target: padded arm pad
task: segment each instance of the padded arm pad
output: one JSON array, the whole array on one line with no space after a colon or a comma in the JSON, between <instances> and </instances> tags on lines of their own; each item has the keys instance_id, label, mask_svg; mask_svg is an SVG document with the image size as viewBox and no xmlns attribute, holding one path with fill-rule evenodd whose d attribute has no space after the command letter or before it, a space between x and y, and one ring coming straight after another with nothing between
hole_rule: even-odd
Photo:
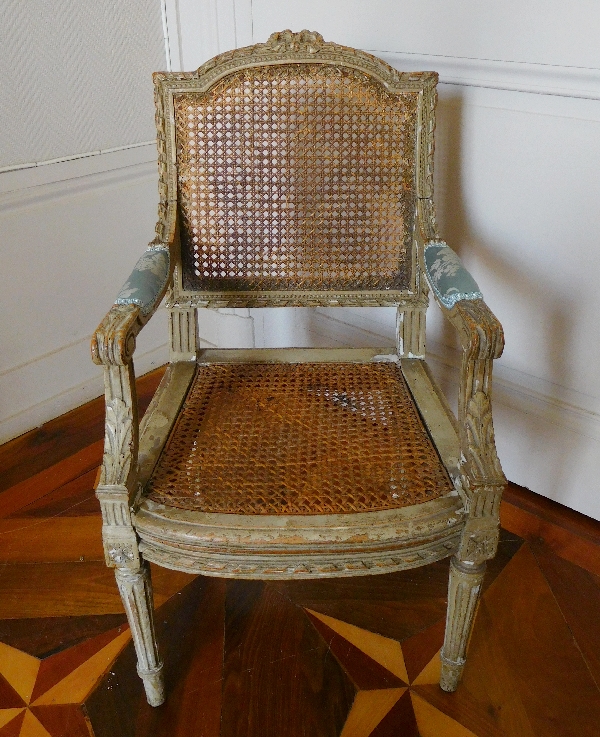
<instances>
[{"instance_id":1,"label":"padded arm pad","mask_svg":"<svg viewBox=\"0 0 600 737\"><path fill-rule=\"evenodd\" d=\"M425 269L428 280L436 296L442 304L449 309L462 300L484 299L476 282L464 266L458 255L444 241L437 241L426 244L424 249Z\"/></svg>"},{"instance_id":2,"label":"padded arm pad","mask_svg":"<svg viewBox=\"0 0 600 737\"><path fill-rule=\"evenodd\" d=\"M130 276L121 289L114 304L121 305L134 304L139 306L142 314L146 315L152 311L157 301L162 294L170 274L170 256L168 248L164 246L151 246L140 258Z\"/></svg>"}]
</instances>

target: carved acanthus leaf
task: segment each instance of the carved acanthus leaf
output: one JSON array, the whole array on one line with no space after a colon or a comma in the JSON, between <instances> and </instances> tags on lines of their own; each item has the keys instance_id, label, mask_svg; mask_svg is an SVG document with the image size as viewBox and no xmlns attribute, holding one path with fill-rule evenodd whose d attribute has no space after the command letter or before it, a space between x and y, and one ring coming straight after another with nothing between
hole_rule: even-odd
<instances>
[{"instance_id":1,"label":"carved acanthus leaf","mask_svg":"<svg viewBox=\"0 0 600 737\"><path fill-rule=\"evenodd\" d=\"M101 483L107 485L121 485L126 483L132 461L133 423L132 411L123 400L116 398L106 403L105 444L103 463L103 474Z\"/></svg>"},{"instance_id":2,"label":"carved acanthus leaf","mask_svg":"<svg viewBox=\"0 0 600 737\"><path fill-rule=\"evenodd\" d=\"M465 470L468 481L504 484L504 475L496 452L491 403L488 395L479 390L468 402L465 419L467 444Z\"/></svg>"}]
</instances>

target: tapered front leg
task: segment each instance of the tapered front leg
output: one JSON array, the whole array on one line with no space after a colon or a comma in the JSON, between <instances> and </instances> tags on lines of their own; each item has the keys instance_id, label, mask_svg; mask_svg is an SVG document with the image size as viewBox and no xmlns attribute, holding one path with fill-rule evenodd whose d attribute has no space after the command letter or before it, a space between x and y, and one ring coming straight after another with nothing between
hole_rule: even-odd
<instances>
[{"instance_id":1,"label":"tapered front leg","mask_svg":"<svg viewBox=\"0 0 600 737\"><path fill-rule=\"evenodd\" d=\"M117 568L115 572L116 579L127 616L137 656L137 671L143 681L148 702L152 706L159 706L165 701L165 695L163 673L163 665L159 655L153 620L153 597L149 566L147 562L143 561L138 569Z\"/></svg>"},{"instance_id":2,"label":"tapered front leg","mask_svg":"<svg viewBox=\"0 0 600 737\"><path fill-rule=\"evenodd\" d=\"M476 564L462 562L453 556L450 566L449 591L445 638L441 654L442 667L440 685L443 690L449 692L455 691L459 683L466 660L465 656L486 568L486 563Z\"/></svg>"}]
</instances>

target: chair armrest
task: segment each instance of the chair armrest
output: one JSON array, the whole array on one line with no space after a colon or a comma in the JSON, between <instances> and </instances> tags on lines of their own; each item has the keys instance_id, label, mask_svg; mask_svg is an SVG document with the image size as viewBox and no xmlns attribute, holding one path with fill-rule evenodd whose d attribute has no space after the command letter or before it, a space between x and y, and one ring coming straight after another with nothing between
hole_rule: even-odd
<instances>
[{"instance_id":1,"label":"chair armrest","mask_svg":"<svg viewBox=\"0 0 600 737\"><path fill-rule=\"evenodd\" d=\"M458 255L444 241L429 241L424 248L424 266L427 277L437 301L445 308L450 309L458 302L463 300L484 299L476 282L464 266Z\"/></svg>"},{"instance_id":2,"label":"chair armrest","mask_svg":"<svg viewBox=\"0 0 600 737\"><path fill-rule=\"evenodd\" d=\"M121 289L113 306L98 327L92 339L92 358L95 363L101 365L123 365L131 361L135 348L135 339L137 335L155 311L167 287L171 271L170 252L168 246L160 244L150 246L140 258L129 277Z\"/></svg>"},{"instance_id":3,"label":"chair armrest","mask_svg":"<svg viewBox=\"0 0 600 737\"><path fill-rule=\"evenodd\" d=\"M458 257L444 242L436 241L425 245L425 271L436 299L443 313L458 331L463 349L458 406L458 425L461 450L461 486L465 497L467 517L457 556L459 560L478 565L494 556L498 545L500 501L506 482L496 450L492 414L492 372L493 360L502 354L504 344L503 327L485 303L479 288Z\"/></svg>"},{"instance_id":4,"label":"chair armrest","mask_svg":"<svg viewBox=\"0 0 600 737\"><path fill-rule=\"evenodd\" d=\"M466 269L457 254L442 241L426 243L424 250L425 272L435 297L443 313L458 331L463 349L459 401L459 432L461 444L463 480L468 490L480 486L503 488L506 482L496 451L492 417L491 395L492 385L492 362L502 354L504 343L502 326L486 304L476 282Z\"/></svg>"},{"instance_id":5,"label":"chair armrest","mask_svg":"<svg viewBox=\"0 0 600 737\"><path fill-rule=\"evenodd\" d=\"M115 303L98 327L92 339L92 357L94 362L104 366L106 413L104 454L96 494L100 502L103 518L103 539L106 563L113 567L137 567L140 562L135 533L132 526L130 508L137 493L139 427L133 358L137 335L155 311L166 290L172 272L169 245L152 244L141 257L119 293Z\"/></svg>"}]
</instances>

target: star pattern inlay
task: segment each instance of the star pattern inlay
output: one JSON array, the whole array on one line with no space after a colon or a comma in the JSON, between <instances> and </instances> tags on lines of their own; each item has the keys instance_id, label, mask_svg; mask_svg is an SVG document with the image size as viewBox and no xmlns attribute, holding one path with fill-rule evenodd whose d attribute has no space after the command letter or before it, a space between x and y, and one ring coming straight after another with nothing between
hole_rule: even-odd
<instances>
[{"instance_id":1,"label":"star pattern inlay","mask_svg":"<svg viewBox=\"0 0 600 737\"><path fill-rule=\"evenodd\" d=\"M340 737L391 737L398 734L410 737L479 737L427 701L419 687L439 683L441 664L439 654L443 638L443 621L402 642L402 643L310 609L305 609L315 628L327 643L332 653L358 689Z\"/></svg>"},{"instance_id":2,"label":"star pattern inlay","mask_svg":"<svg viewBox=\"0 0 600 737\"><path fill-rule=\"evenodd\" d=\"M126 627L118 627L41 660L6 644L0 642L0 737L89 737L94 735L88 718L81 706L130 640L130 630Z\"/></svg>"}]
</instances>

